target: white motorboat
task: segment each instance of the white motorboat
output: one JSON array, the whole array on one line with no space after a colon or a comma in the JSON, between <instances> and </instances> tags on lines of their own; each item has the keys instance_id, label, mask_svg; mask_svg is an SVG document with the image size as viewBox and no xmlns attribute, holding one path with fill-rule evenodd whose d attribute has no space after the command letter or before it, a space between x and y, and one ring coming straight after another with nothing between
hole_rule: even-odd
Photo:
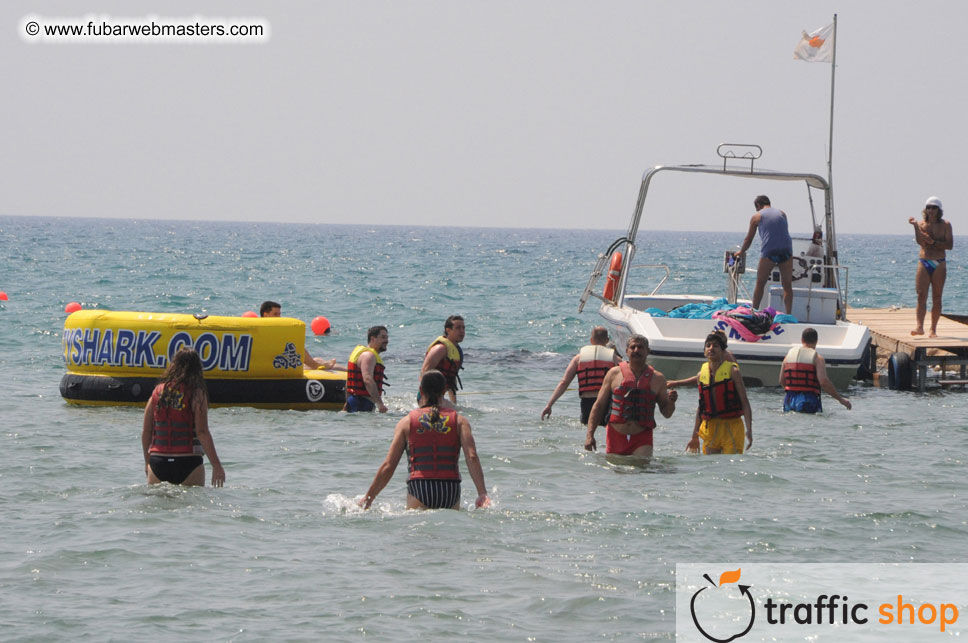
<instances>
[{"instance_id":1,"label":"white motorboat","mask_svg":"<svg viewBox=\"0 0 968 643\"><path fill-rule=\"evenodd\" d=\"M579 313L591 296L602 302L599 312L610 329L617 348L621 353L630 334L644 335L650 341L650 363L672 380L695 376L704 360L703 351L706 335L717 328L727 332L730 350L738 361L746 384L756 386L778 386L781 364L790 347L800 345L802 331L809 326L818 330L818 352L825 358L830 379L839 388L848 385L868 358L870 332L865 326L847 321L847 268L839 265L831 186L827 180L817 174L780 172L753 168L763 151L758 145L721 145L718 150L723 165L655 166L644 173L636 206L626 236L617 239L599 259L582 294ZM651 262L635 263L637 235L652 181L660 174L672 172L693 175L714 175L766 181L803 182L807 187L807 198L815 234L810 238L793 237L793 315L798 323L777 323L764 333L751 338L720 319L677 318L674 311L688 304L707 304L724 296L728 303L751 306L749 299L739 299L745 267L745 256L733 262L733 249L724 249L722 264L710 265L710 274L721 271L726 275L724 294L663 294L659 292L671 273L669 267ZM784 312L783 293L778 270L772 271L760 306ZM636 268L665 269L665 277L649 291L637 283L633 275ZM819 224L814 211L813 191L823 193L824 213ZM607 270L608 276L604 289L597 282Z\"/></svg>"}]
</instances>

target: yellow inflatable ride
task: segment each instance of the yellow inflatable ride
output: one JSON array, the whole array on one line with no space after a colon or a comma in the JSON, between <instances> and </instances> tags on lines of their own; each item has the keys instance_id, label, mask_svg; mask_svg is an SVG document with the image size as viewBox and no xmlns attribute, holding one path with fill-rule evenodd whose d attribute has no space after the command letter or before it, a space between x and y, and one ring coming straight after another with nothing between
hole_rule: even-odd
<instances>
[{"instance_id":1,"label":"yellow inflatable ride","mask_svg":"<svg viewBox=\"0 0 968 643\"><path fill-rule=\"evenodd\" d=\"M252 318L161 313L82 310L70 314L65 322L63 337L64 358L67 370L60 383L61 396L70 403L84 405L144 405L175 352L183 346L193 347L199 354L203 365L211 406L245 406L274 409L341 409L345 401L346 372L303 369L305 323L293 318Z\"/></svg>"}]
</instances>

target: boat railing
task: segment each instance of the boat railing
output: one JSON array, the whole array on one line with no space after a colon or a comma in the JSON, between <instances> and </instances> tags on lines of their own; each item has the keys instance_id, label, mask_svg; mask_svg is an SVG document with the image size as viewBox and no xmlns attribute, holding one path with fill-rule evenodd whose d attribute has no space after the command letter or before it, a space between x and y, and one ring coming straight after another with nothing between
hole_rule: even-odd
<instances>
[{"instance_id":1,"label":"boat railing","mask_svg":"<svg viewBox=\"0 0 968 643\"><path fill-rule=\"evenodd\" d=\"M624 244L628 247L629 241L627 237L621 237L614 241L605 252L598 255L597 262L590 275L588 281L581 297L578 312L582 312L589 296L592 296L604 302L614 304L616 301L607 299L593 291L599 278L604 274L606 263L611 259L613 252Z\"/></svg>"},{"instance_id":2,"label":"boat railing","mask_svg":"<svg viewBox=\"0 0 968 643\"><path fill-rule=\"evenodd\" d=\"M605 271L605 261L610 257L610 253L604 255L600 255L597 263L591 274L580 301L578 312L582 312L589 296L596 298L605 303L615 305L618 298L618 293L616 293L615 300L605 298L604 295L595 292L595 286L598 279ZM651 291L648 296L654 296L664 284L671 277L671 270L666 264L633 264L626 267L627 272L635 268L658 269L664 270L665 274Z\"/></svg>"},{"instance_id":3,"label":"boat railing","mask_svg":"<svg viewBox=\"0 0 968 643\"><path fill-rule=\"evenodd\" d=\"M665 274L649 294L647 296L654 296L664 284L671 276L671 270L666 264L634 264L628 267L630 272L634 268L657 269L664 270Z\"/></svg>"}]
</instances>

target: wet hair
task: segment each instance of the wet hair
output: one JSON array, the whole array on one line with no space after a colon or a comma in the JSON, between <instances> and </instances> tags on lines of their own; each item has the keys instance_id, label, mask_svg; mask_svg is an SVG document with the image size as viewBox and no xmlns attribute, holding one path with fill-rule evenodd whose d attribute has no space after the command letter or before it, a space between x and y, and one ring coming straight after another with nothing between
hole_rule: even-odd
<instances>
[{"instance_id":1,"label":"wet hair","mask_svg":"<svg viewBox=\"0 0 968 643\"><path fill-rule=\"evenodd\" d=\"M446 380L443 374L437 370L428 370L422 375L419 387L425 398L428 405L432 407L431 423L436 423L439 419L439 408L440 402L444 395L446 387Z\"/></svg>"},{"instance_id":2,"label":"wet hair","mask_svg":"<svg viewBox=\"0 0 968 643\"><path fill-rule=\"evenodd\" d=\"M608 332L606 328L602 326L595 326L592 331L591 336L593 340L602 344L603 345L608 341L609 337Z\"/></svg>"},{"instance_id":3,"label":"wet hair","mask_svg":"<svg viewBox=\"0 0 968 643\"><path fill-rule=\"evenodd\" d=\"M812 327L808 327L803 331L801 336L802 342L809 344L816 344L818 340L818 334L816 330Z\"/></svg>"},{"instance_id":4,"label":"wet hair","mask_svg":"<svg viewBox=\"0 0 968 643\"><path fill-rule=\"evenodd\" d=\"M276 302L267 300L262 303L260 307L260 317L263 317L274 308L281 308L280 304Z\"/></svg>"},{"instance_id":5,"label":"wet hair","mask_svg":"<svg viewBox=\"0 0 968 643\"><path fill-rule=\"evenodd\" d=\"M718 344L722 350L726 350L727 346L727 338L725 333L719 329L708 334L705 339L704 346L713 343Z\"/></svg>"},{"instance_id":6,"label":"wet hair","mask_svg":"<svg viewBox=\"0 0 968 643\"><path fill-rule=\"evenodd\" d=\"M207 390L201 360L198 353L193 348L182 347L175 354L162 376L161 381L166 388L170 385L183 385L191 391L200 391L207 396Z\"/></svg>"},{"instance_id":7,"label":"wet hair","mask_svg":"<svg viewBox=\"0 0 968 643\"><path fill-rule=\"evenodd\" d=\"M380 325L378 326L373 326L368 329L367 336L367 343L373 338L377 336L382 332L388 332L387 327Z\"/></svg>"},{"instance_id":8,"label":"wet hair","mask_svg":"<svg viewBox=\"0 0 968 643\"><path fill-rule=\"evenodd\" d=\"M464 321L464 318L460 315L450 315L445 321L444 327L445 331L453 328L454 321Z\"/></svg>"},{"instance_id":9,"label":"wet hair","mask_svg":"<svg viewBox=\"0 0 968 643\"><path fill-rule=\"evenodd\" d=\"M632 334L627 341L626 346L627 347L634 343L642 345L645 349L649 349L649 341L645 336L637 334Z\"/></svg>"},{"instance_id":10,"label":"wet hair","mask_svg":"<svg viewBox=\"0 0 968 643\"><path fill-rule=\"evenodd\" d=\"M758 195L754 200L754 206L758 208L761 206L770 206L771 202L768 196L764 195Z\"/></svg>"}]
</instances>

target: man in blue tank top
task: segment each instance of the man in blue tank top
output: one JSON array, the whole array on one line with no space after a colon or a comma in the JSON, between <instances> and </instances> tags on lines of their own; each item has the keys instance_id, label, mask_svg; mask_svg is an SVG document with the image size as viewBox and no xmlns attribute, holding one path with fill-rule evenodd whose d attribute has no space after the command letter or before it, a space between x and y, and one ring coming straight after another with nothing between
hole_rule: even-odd
<instances>
[{"instance_id":1,"label":"man in blue tank top","mask_svg":"<svg viewBox=\"0 0 968 643\"><path fill-rule=\"evenodd\" d=\"M748 233L739 250L733 256L738 257L750 247L754 237L759 229L761 245L761 256L757 268L757 276L752 303L754 309L759 309L767 280L775 265L779 270L783 292L785 312L791 315L793 302L792 279L792 240L789 233L786 214L781 210L771 207L770 199L763 194L753 200L756 212L751 218Z\"/></svg>"}]
</instances>

